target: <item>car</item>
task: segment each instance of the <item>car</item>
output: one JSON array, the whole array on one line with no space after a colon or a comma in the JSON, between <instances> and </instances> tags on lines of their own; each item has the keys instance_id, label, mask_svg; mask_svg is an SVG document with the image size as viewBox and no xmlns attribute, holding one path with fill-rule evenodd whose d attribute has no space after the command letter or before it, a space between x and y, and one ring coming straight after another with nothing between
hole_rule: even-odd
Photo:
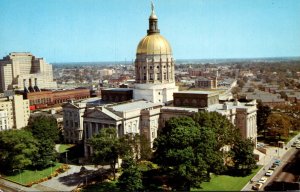
<instances>
[{"instance_id":1,"label":"car","mask_svg":"<svg viewBox=\"0 0 300 192\"><path fill-rule=\"evenodd\" d=\"M262 148L266 145L264 143L257 143L257 148Z\"/></svg>"},{"instance_id":2,"label":"car","mask_svg":"<svg viewBox=\"0 0 300 192\"><path fill-rule=\"evenodd\" d=\"M265 174L267 176L271 176L272 175L274 171L269 169Z\"/></svg>"},{"instance_id":3,"label":"car","mask_svg":"<svg viewBox=\"0 0 300 192\"><path fill-rule=\"evenodd\" d=\"M256 184L252 186L253 191L254 190L258 190L262 187L263 183L256 183Z\"/></svg>"},{"instance_id":4,"label":"car","mask_svg":"<svg viewBox=\"0 0 300 192\"><path fill-rule=\"evenodd\" d=\"M277 166L276 165L272 165L269 169L270 170L275 170Z\"/></svg>"},{"instance_id":5,"label":"car","mask_svg":"<svg viewBox=\"0 0 300 192\"><path fill-rule=\"evenodd\" d=\"M296 147L298 145L294 142L291 146L292 147Z\"/></svg>"},{"instance_id":6,"label":"car","mask_svg":"<svg viewBox=\"0 0 300 192\"><path fill-rule=\"evenodd\" d=\"M268 178L264 176L257 182L262 183L266 183L266 182Z\"/></svg>"},{"instance_id":7,"label":"car","mask_svg":"<svg viewBox=\"0 0 300 192\"><path fill-rule=\"evenodd\" d=\"M300 140L297 140L293 143L296 144L300 144Z\"/></svg>"},{"instance_id":8,"label":"car","mask_svg":"<svg viewBox=\"0 0 300 192\"><path fill-rule=\"evenodd\" d=\"M280 160L275 160L273 164L274 165L279 166L281 162Z\"/></svg>"},{"instance_id":9,"label":"car","mask_svg":"<svg viewBox=\"0 0 300 192\"><path fill-rule=\"evenodd\" d=\"M300 149L300 144L296 146L296 149Z\"/></svg>"}]
</instances>

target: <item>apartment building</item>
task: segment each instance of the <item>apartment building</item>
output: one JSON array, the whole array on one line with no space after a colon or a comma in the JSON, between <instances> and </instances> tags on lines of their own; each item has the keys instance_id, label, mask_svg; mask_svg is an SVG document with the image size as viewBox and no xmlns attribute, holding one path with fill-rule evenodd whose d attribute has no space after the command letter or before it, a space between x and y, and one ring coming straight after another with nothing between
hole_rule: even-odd
<instances>
[{"instance_id":1,"label":"apartment building","mask_svg":"<svg viewBox=\"0 0 300 192\"><path fill-rule=\"evenodd\" d=\"M6 112L7 117L8 118L4 118L3 123L6 119L6 129L19 129L24 127L27 126L30 115L29 104L29 100L25 99L24 100L22 95L15 95L8 97L0 98L0 111L4 111L2 113L3 117Z\"/></svg>"}]
</instances>

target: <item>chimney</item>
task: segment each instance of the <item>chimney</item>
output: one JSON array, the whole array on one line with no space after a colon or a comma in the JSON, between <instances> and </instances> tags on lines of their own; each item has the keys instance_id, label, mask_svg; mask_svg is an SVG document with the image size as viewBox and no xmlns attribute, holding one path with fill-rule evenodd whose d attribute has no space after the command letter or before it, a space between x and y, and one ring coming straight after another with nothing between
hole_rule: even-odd
<instances>
[{"instance_id":1,"label":"chimney","mask_svg":"<svg viewBox=\"0 0 300 192\"><path fill-rule=\"evenodd\" d=\"M32 86L32 81L30 77L29 80L29 88L28 86L29 92L34 92L34 90Z\"/></svg>"},{"instance_id":2,"label":"chimney","mask_svg":"<svg viewBox=\"0 0 300 192\"><path fill-rule=\"evenodd\" d=\"M26 79L23 79L23 82L24 92L27 93L29 92L26 86Z\"/></svg>"},{"instance_id":3,"label":"chimney","mask_svg":"<svg viewBox=\"0 0 300 192\"><path fill-rule=\"evenodd\" d=\"M34 88L36 92L40 92L40 90L37 85L37 78L35 78L35 84Z\"/></svg>"}]
</instances>

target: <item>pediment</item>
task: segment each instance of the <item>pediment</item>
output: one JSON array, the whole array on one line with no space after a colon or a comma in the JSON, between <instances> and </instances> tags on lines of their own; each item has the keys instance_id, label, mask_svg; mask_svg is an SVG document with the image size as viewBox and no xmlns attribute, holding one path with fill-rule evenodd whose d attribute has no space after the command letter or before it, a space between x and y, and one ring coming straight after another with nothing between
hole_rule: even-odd
<instances>
[{"instance_id":1,"label":"pediment","mask_svg":"<svg viewBox=\"0 0 300 192\"><path fill-rule=\"evenodd\" d=\"M101 120L99 119L104 120L114 121L117 120L107 114L98 109L96 109L84 115L85 118L90 118L97 119Z\"/></svg>"}]
</instances>

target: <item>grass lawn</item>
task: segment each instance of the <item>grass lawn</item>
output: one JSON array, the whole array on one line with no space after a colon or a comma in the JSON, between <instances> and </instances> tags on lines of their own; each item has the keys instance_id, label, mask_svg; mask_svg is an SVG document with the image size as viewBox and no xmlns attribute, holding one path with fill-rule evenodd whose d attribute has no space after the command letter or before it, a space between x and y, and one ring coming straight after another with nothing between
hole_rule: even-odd
<instances>
[{"instance_id":1,"label":"grass lawn","mask_svg":"<svg viewBox=\"0 0 300 192\"><path fill-rule=\"evenodd\" d=\"M25 170L19 174L12 176L5 176L6 179L19 183L25 185L38 180L42 178L43 178L47 177L51 175L51 169L54 173L54 170L58 169L62 164L60 163L56 163L52 168L50 167L43 170L31 171L33 170Z\"/></svg>"},{"instance_id":2,"label":"grass lawn","mask_svg":"<svg viewBox=\"0 0 300 192\"><path fill-rule=\"evenodd\" d=\"M75 145L72 144L60 144L59 149L59 153L63 153L67 151L69 151L67 150Z\"/></svg>"},{"instance_id":3,"label":"grass lawn","mask_svg":"<svg viewBox=\"0 0 300 192\"><path fill-rule=\"evenodd\" d=\"M206 182L202 183L202 189L192 189L192 191L240 191L251 179L261 168L261 166L258 167L258 168L253 171L251 175L244 177L237 177L225 175L212 175L211 180L210 182Z\"/></svg>"}]
</instances>

